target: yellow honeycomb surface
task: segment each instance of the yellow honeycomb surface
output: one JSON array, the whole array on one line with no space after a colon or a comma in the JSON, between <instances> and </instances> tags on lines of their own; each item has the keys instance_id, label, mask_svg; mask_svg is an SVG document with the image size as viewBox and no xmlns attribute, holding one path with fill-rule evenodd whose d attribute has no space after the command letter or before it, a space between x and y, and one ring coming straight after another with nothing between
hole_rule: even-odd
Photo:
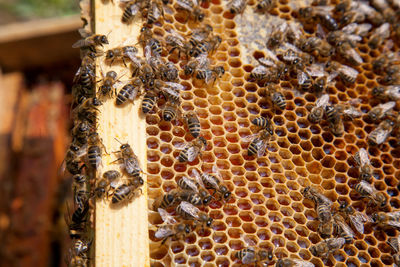
<instances>
[{"instance_id":1,"label":"yellow honeycomb surface","mask_svg":"<svg viewBox=\"0 0 400 267\"><path fill-rule=\"evenodd\" d=\"M324 261L312 255L309 251L310 246L322 240L317 233L318 221L313 203L303 198L300 191L304 186L313 185L322 188L326 196L333 201L345 200L360 211L365 211L367 204L353 189L358 180L358 170L351 161L351 157L361 148L366 148L372 164L375 188L386 193L390 198L390 205L393 210L400 209L398 185L400 177L400 148L396 148L396 140L392 136L382 145L374 147L368 145L367 136L376 126L367 119L366 113L380 102L371 99L370 90L378 85L377 76L372 70L371 61L380 55L380 49L370 50L365 37L356 49L364 60L363 64L354 68L360 72L355 84L345 86L339 79L326 89L332 104L343 103L356 98L361 101L355 106L364 113L361 118L344 122L345 134L339 138L331 134L325 120L318 124L309 123L307 117L317 98L313 93L298 93L296 79L279 82L288 105L283 111L274 107L262 88L248 78L255 62L254 57L260 57L263 52L257 44L247 45L241 27L246 24L245 19L254 12L254 2L250 2L244 14L233 16L226 9L226 1L213 0L202 5L206 14L205 22L213 25L215 34L221 35L223 41L212 57L215 65L223 65L226 72L215 84L207 87L187 76L179 76L185 89L181 94L183 111L194 110L199 116L201 123L201 134L208 140L208 145L202 156L191 163L181 163L176 159L179 153L178 144L193 140L182 121L168 122L161 120L161 108L146 116L147 125L147 160L149 208L155 198L178 187L176 183L183 175L193 177L191 170L196 168L205 172L212 172L212 167L217 166L227 187L233 192L234 197L227 203L215 201L204 209L214 220L212 228L198 229L181 240L169 240L163 245L154 237L155 227L163 222L156 211L149 211L150 255L152 266L241 266L240 262L233 256L234 252L246 247L242 236L252 239L258 247L274 250L275 259L287 257L298 258L311 262L316 266L385 266L393 264L392 251L386 243L388 237L396 236L396 231L383 231L367 225L364 235L357 235L353 244L346 245ZM271 117L275 128L275 138L271 141L266 155L259 158L246 156L248 143L242 138L256 132L250 121L258 116ZM163 25L155 23L152 31L161 39L171 27L182 34L187 34L198 25L190 21L186 22L182 13L174 13L172 8L166 11ZM285 20L292 20L298 15L288 0L281 0L269 15L261 15L266 19L274 15ZM180 72L185 64L174 55L165 55L169 60L180 65ZM258 27L268 28L257 20ZM259 35L264 35L261 29Z\"/></svg>"}]
</instances>

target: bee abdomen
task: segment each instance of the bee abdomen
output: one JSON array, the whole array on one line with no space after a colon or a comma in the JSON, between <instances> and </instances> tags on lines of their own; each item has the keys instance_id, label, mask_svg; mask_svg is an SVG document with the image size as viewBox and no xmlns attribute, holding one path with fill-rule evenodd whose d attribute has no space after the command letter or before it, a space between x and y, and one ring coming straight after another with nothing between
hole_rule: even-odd
<instances>
[{"instance_id":1,"label":"bee abdomen","mask_svg":"<svg viewBox=\"0 0 400 267\"><path fill-rule=\"evenodd\" d=\"M120 91L117 96L116 101L116 105L121 105L125 103L128 99L131 94L133 89L133 85L127 84L129 85L124 86Z\"/></svg>"},{"instance_id":2,"label":"bee abdomen","mask_svg":"<svg viewBox=\"0 0 400 267\"><path fill-rule=\"evenodd\" d=\"M131 192L130 186L123 184L119 186L115 191L112 198L112 203L114 204L119 203L126 199L127 199Z\"/></svg>"},{"instance_id":3,"label":"bee abdomen","mask_svg":"<svg viewBox=\"0 0 400 267\"><path fill-rule=\"evenodd\" d=\"M171 121L175 119L176 117L176 113L174 109L168 106L164 109L163 114L163 119L166 121Z\"/></svg>"},{"instance_id":4,"label":"bee abdomen","mask_svg":"<svg viewBox=\"0 0 400 267\"><path fill-rule=\"evenodd\" d=\"M188 157L187 152L189 148L186 148L182 150L179 155L179 162L186 162L188 161Z\"/></svg>"},{"instance_id":5,"label":"bee abdomen","mask_svg":"<svg viewBox=\"0 0 400 267\"><path fill-rule=\"evenodd\" d=\"M97 168L97 167L99 163L100 158L101 160L101 150L99 146L90 146L88 149L88 156L89 166L93 168Z\"/></svg>"},{"instance_id":6,"label":"bee abdomen","mask_svg":"<svg viewBox=\"0 0 400 267\"><path fill-rule=\"evenodd\" d=\"M146 95L143 100L142 103L142 112L146 114L150 112L154 107L156 103L156 98L153 96Z\"/></svg>"},{"instance_id":7,"label":"bee abdomen","mask_svg":"<svg viewBox=\"0 0 400 267\"><path fill-rule=\"evenodd\" d=\"M122 22L125 23L129 23L133 18L133 14L132 14L130 5L128 5L125 9L123 14L122 17Z\"/></svg>"},{"instance_id":8,"label":"bee abdomen","mask_svg":"<svg viewBox=\"0 0 400 267\"><path fill-rule=\"evenodd\" d=\"M189 130L193 137L197 138L200 134L201 129L200 122L196 120L189 120L188 125Z\"/></svg>"},{"instance_id":9,"label":"bee abdomen","mask_svg":"<svg viewBox=\"0 0 400 267\"><path fill-rule=\"evenodd\" d=\"M258 151L257 144L258 139L257 138L253 140L250 144L248 148L248 156L252 156L256 154L257 154Z\"/></svg>"}]
</instances>

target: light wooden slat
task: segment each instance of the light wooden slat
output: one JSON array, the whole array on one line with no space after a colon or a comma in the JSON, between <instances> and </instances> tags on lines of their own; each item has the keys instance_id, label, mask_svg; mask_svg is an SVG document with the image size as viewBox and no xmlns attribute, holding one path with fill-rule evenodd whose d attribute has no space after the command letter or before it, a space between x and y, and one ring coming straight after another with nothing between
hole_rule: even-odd
<instances>
[{"instance_id":1,"label":"light wooden slat","mask_svg":"<svg viewBox=\"0 0 400 267\"><path fill-rule=\"evenodd\" d=\"M143 194L127 205L117 209L110 207L109 202L101 201L96 202L95 223L95 263L97 267L108 266L149 266L148 222L147 207L147 187L143 186ZM140 101L136 101L134 105L129 104L121 108L115 106L115 99L109 99L102 105L99 120L98 131L110 155L104 155L103 160L103 167L102 172L109 169L119 169L118 164L110 164L116 159L117 155L110 152L119 150L120 144L113 138L116 138L122 142L128 142L133 148L141 163L142 168L145 168L146 158L146 123L144 118L139 117ZM95 0L95 32L99 34L108 34L110 45L105 48L109 48L121 45L126 38L134 38L138 36L141 22L137 21L128 26L121 24L122 9L116 4L105 4L100 0ZM111 68L121 75L124 71L121 67L116 65ZM131 76L128 72L120 80L125 80ZM97 75L101 78L100 68L97 68ZM104 72L110 69L106 65Z\"/></svg>"}]
</instances>

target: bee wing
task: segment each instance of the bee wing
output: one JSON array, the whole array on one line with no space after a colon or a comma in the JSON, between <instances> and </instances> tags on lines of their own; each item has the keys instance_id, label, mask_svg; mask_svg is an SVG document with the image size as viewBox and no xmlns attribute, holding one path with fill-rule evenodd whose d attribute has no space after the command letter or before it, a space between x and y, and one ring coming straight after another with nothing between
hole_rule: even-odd
<instances>
[{"instance_id":1,"label":"bee wing","mask_svg":"<svg viewBox=\"0 0 400 267\"><path fill-rule=\"evenodd\" d=\"M387 225L400 229L400 221L397 221L391 220L387 222Z\"/></svg>"},{"instance_id":2,"label":"bee wing","mask_svg":"<svg viewBox=\"0 0 400 267\"><path fill-rule=\"evenodd\" d=\"M350 226L345 223L346 222L340 221L336 221L336 222L341 228L343 232L352 237L354 237L354 235L355 235L353 231L350 227Z\"/></svg>"},{"instance_id":3,"label":"bee wing","mask_svg":"<svg viewBox=\"0 0 400 267\"><path fill-rule=\"evenodd\" d=\"M304 72L302 71L298 71L297 76L298 84L300 85L304 84L304 82L308 79L308 75Z\"/></svg>"},{"instance_id":4,"label":"bee wing","mask_svg":"<svg viewBox=\"0 0 400 267\"><path fill-rule=\"evenodd\" d=\"M324 107L328 105L329 103L329 94L325 94L323 95L319 98L317 99L316 103L316 107Z\"/></svg>"},{"instance_id":5,"label":"bee wing","mask_svg":"<svg viewBox=\"0 0 400 267\"><path fill-rule=\"evenodd\" d=\"M377 132L376 137L376 142L378 145L382 143L386 140L390 133L390 131L388 130L383 130L379 128L378 128L373 131L373 132Z\"/></svg>"},{"instance_id":6,"label":"bee wing","mask_svg":"<svg viewBox=\"0 0 400 267\"><path fill-rule=\"evenodd\" d=\"M266 56L267 57L274 61L274 62L278 62L279 60L274 52L270 50L265 48L263 51L265 52Z\"/></svg>"},{"instance_id":7,"label":"bee wing","mask_svg":"<svg viewBox=\"0 0 400 267\"><path fill-rule=\"evenodd\" d=\"M92 33L83 28L79 28L81 29L78 29L78 31L82 38L86 38L92 35Z\"/></svg>"},{"instance_id":8,"label":"bee wing","mask_svg":"<svg viewBox=\"0 0 400 267\"><path fill-rule=\"evenodd\" d=\"M261 65L262 63L262 66L271 67L276 67L276 64L273 62L275 61L273 61L268 58L259 58L258 61Z\"/></svg>"},{"instance_id":9,"label":"bee wing","mask_svg":"<svg viewBox=\"0 0 400 267\"><path fill-rule=\"evenodd\" d=\"M170 87L164 87L161 89L165 92L170 95L178 98L180 95L179 91L175 90Z\"/></svg>"},{"instance_id":10,"label":"bee wing","mask_svg":"<svg viewBox=\"0 0 400 267\"><path fill-rule=\"evenodd\" d=\"M265 74L268 70L264 65L260 65L256 67L251 71L251 72L255 74Z\"/></svg>"},{"instance_id":11,"label":"bee wing","mask_svg":"<svg viewBox=\"0 0 400 267\"><path fill-rule=\"evenodd\" d=\"M295 263L294 267L314 267L314 264L310 262L302 261L304 260L294 259L290 259Z\"/></svg>"},{"instance_id":12,"label":"bee wing","mask_svg":"<svg viewBox=\"0 0 400 267\"><path fill-rule=\"evenodd\" d=\"M389 37L390 35L390 24L388 23L384 23L379 27L374 30L373 34L376 34L383 39L385 39Z\"/></svg>"},{"instance_id":13,"label":"bee wing","mask_svg":"<svg viewBox=\"0 0 400 267\"><path fill-rule=\"evenodd\" d=\"M180 179L183 179L185 182L191 189L192 190L196 192L198 192L199 191L197 187L196 182L189 178L185 176L184 176Z\"/></svg>"},{"instance_id":14,"label":"bee wing","mask_svg":"<svg viewBox=\"0 0 400 267\"><path fill-rule=\"evenodd\" d=\"M397 254L400 250L400 236L396 237L390 238L389 239L387 242L387 243Z\"/></svg>"},{"instance_id":15,"label":"bee wing","mask_svg":"<svg viewBox=\"0 0 400 267\"><path fill-rule=\"evenodd\" d=\"M354 227L357 231L358 232L362 234L364 233L364 221L363 223L362 218L356 215L349 215L350 222L351 222Z\"/></svg>"},{"instance_id":16,"label":"bee wing","mask_svg":"<svg viewBox=\"0 0 400 267\"><path fill-rule=\"evenodd\" d=\"M176 90L184 90L185 88L184 86L178 83L170 82L165 82L165 84L166 84L170 87Z\"/></svg>"},{"instance_id":17,"label":"bee wing","mask_svg":"<svg viewBox=\"0 0 400 267\"><path fill-rule=\"evenodd\" d=\"M326 73L322 64L316 64L314 63L306 68L307 71L310 76L315 77L321 77L325 75Z\"/></svg>"},{"instance_id":18,"label":"bee wing","mask_svg":"<svg viewBox=\"0 0 400 267\"><path fill-rule=\"evenodd\" d=\"M193 10L193 7L185 2L180 0L178 0L177 3L177 5L186 10L191 11Z\"/></svg>"},{"instance_id":19,"label":"bee wing","mask_svg":"<svg viewBox=\"0 0 400 267\"><path fill-rule=\"evenodd\" d=\"M287 23L289 28L289 29L294 36L296 40L300 39L301 35L302 37L302 32L300 27L299 24L292 21Z\"/></svg>"},{"instance_id":20,"label":"bee wing","mask_svg":"<svg viewBox=\"0 0 400 267\"><path fill-rule=\"evenodd\" d=\"M159 227L155 233L155 237L159 239L160 239L170 236L174 234L174 232L172 228L173 227Z\"/></svg>"},{"instance_id":21,"label":"bee wing","mask_svg":"<svg viewBox=\"0 0 400 267\"><path fill-rule=\"evenodd\" d=\"M258 134L256 133L257 134L253 134L243 137L242 140L246 142L250 142L255 138L256 138Z\"/></svg>"},{"instance_id":22,"label":"bee wing","mask_svg":"<svg viewBox=\"0 0 400 267\"><path fill-rule=\"evenodd\" d=\"M389 101L389 102L382 104L379 105L382 110L382 113L386 113L395 107L396 103L395 101Z\"/></svg>"},{"instance_id":23,"label":"bee wing","mask_svg":"<svg viewBox=\"0 0 400 267\"><path fill-rule=\"evenodd\" d=\"M360 160L360 165L370 165L370 161L368 156L368 152L363 148L361 148L358 153Z\"/></svg>"},{"instance_id":24,"label":"bee wing","mask_svg":"<svg viewBox=\"0 0 400 267\"><path fill-rule=\"evenodd\" d=\"M213 77L213 73L212 71L208 69L209 70L205 70L206 72L205 83L207 84L211 81Z\"/></svg>"},{"instance_id":25,"label":"bee wing","mask_svg":"<svg viewBox=\"0 0 400 267\"><path fill-rule=\"evenodd\" d=\"M372 27L372 25L368 23L364 23L362 24L358 24L357 30L356 30L355 34L359 35L360 36L366 36Z\"/></svg>"},{"instance_id":26,"label":"bee wing","mask_svg":"<svg viewBox=\"0 0 400 267\"><path fill-rule=\"evenodd\" d=\"M183 149L188 146L189 143L179 142L173 144L175 148L179 149Z\"/></svg>"},{"instance_id":27,"label":"bee wing","mask_svg":"<svg viewBox=\"0 0 400 267\"><path fill-rule=\"evenodd\" d=\"M243 264L248 264L256 262L257 258L256 257L256 253L254 249L249 247L241 261L242 261ZM249 251L250 250L252 251Z\"/></svg>"},{"instance_id":28,"label":"bee wing","mask_svg":"<svg viewBox=\"0 0 400 267\"><path fill-rule=\"evenodd\" d=\"M177 38L181 41L184 42L186 41L184 37L179 33L173 29L171 28L169 32L171 33L171 35L175 36Z\"/></svg>"},{"instance_id":29,"label":"bee wing","mask_svg":"<svg viewBox=\"0 0 400 267\"><path fill-rule=\"evenodd\" d=\"M263 139L259 139L257 143L257 149L258 147L257 155L258 157L262 157L265 153L267 146L267 142L268 144L267 140Z\"/></svg>"},{"instance_id":30,"label":"bee wing","mask_svg":"<svg viewBox=\"0 0 400 267\"><path fill-rule=\"evenodd\" d=\"M81 39L79 40L72 45L72 48L80 48L85 46L86 44L86 43L85 39Z\"/></svg>"},{"instance_id":31,"label":"bee wing","mask_svg":"<svg viewBox=\"0 0 400 267\"><path fill-rule=\"evenodd\" d=\"M346 115L351 118L358 118L362 116L362 113L358 110L355 108L351 106L349 107L347 107L344 111L343 109L343 114Z\"/></svg>"},{"instance_id":32,"label":"bee wing","mask_svg":"<svg viewBox=\"0 0 400 267\"><path fill-rule=\"evenodd\" d=\"M316 36L322 39L325 39L326 38L326 34L323 28L320 24L317 24Z\"/></svg>"},{"instance_id":33,"label":"bee wing","mask_svg":"<svg viewBox=\"0 0 400 267\"><path fill-rule=\"evenodd\" d=\"M124 159L124 165L127 173L129 174L134 173L132 172L136 169L140 169L139 165L137 160L133 158L126 158L128 159Z\"/></svg>"},{"instance_id":34,"label":"bee wing","mask_svg":"<svg viewBox=\"0 0 400 267\"><path fill-rule=\"evenodd\" d=\"M394 85L392 86L388 86L386 92L388 96L392 99L397 101L398 100L400 99L400 85Z\"/></svg>"},{"instance_id":35,"label":"bee wing","mask_svg":"<svg viewBox=\"0 0 400 267\"><path fill-rule=\"evenodd\" d=\"M198 63L199 68L205 68L209 66L210 62L207 56L209 55L206 53L202 53L204 54L199 55L196 59Z\"/></svg>"},{"instance_id":36,"label":"bee wing","mask_svg":"<svg viewBox=\"0 0 400 267\"><path fill-rule=\"evenodd\" d=\"M318 13L324 15L331 12L336 7L332 6L313 6L313 9Z\"/></svg>"},{"instance_id":37,"label":"bee wing","mask_svg":"<svg viewBox=\"0 0 400 267\"><path fill-rule=\"evenodd\" d=\"M197 182L198 183L204 188L205 188L205 186L201 178L201 176L198 170L196 169L194 169L193 168L192 173L195 177L195 179Z\"/></svg>"},{"instance_id":38,"label":"bee wing","mask_svg":"<svg viewBox=\"0 0 400 267\"><path fill-rule=\"evenodd\" d=\"M341 65L338 70L344 74L349 76L355 79L357 77L358 73L358 71L353 68L350 67L345 65Z\"/></svg>"},{"instance_id":39,"label":"bee wing","mask_svg":"<svg viewBox=\"0 0 400 267\"><path fill-rule=\"evenodd\" d=\"M180 204L181 209L192 216L193 217L197 219L198 219L198 213L201 211L198 208L191 204L185 201L182 201Z\"/></svg>"},{"instance_id":40,"label":"bee wing","mask_svg":"<svg viewBox=\"0 0 400 267\"><path fill-rule=\"evenodd\" d=\"M200 149L199 148L195 146L191 146L187 151L188 158L188 162L191 162L195 160L195 159L198 155L200 151Z\"/></svg>"},{"instance_id":41,"label":"bee wing","mask_svg":"<svg viewBox=\"0 0 400 267\"><path fill-rule=\"evenodd\" d=\"M337 238L331 238L327 240L328 242L328 247L331 248L341 248L345 243L345 239L341 237Z\"/></svg>"},{"instance_id":42,"label":"bee wing","mask_svg":"<svg viewBox=\"0 0 400 267\"><path fill-rule=\"evenodd\" d=\"M164 223L169 224L175 224L176 222L176 221L166 210L159 208L158 207L158 212L160 215Z\"/></svg>"},{"instance_id":43,"label":"bee wing","mask_svg":"<svg viewBox=\"0 0 400 267\"><path fill-rule=\"evenodd\" d=\"M365 191L369 194L370 194L370 195L374 193L374 189L371 184L370 184L367 182L363 180L359 182L362 186Z\"/></svg>"},{"instance_id":44,"label":"bee wing","mask_svg":"<svg viewBox=\"0 0 400 267\"><path fill-rule=\"evenodd\" d=\"M390 217L390 218L394 220L398 217L400 216L400 211L397 211L393 212L389 212L385 214Z\"/></svg>"},{"instance_id":45,"label":"bee wing","mask_svg":"<svg viewBox=\"0 0 400 267\"><path fill-rule=\"evenodd\" d=\"M247 244L247 246L252 247L253 247L257 246L257 242L256 242L252 239L249 237L245 235L241 234L241 236L240 236L243 241L243 242Z\"/></svg>"},{"instance_id":46,"label":"bee wing","mask_svg":"<svg viewBox=\"0 0 400 267\"><path fill-rule=\"evenodd\" d=\"M356 50L352 48L350 48L346 50L346 54L353 60L358 64L362 64L363 62L363 61L362 57L358 54Z\"/></svg>"}]
</instances>

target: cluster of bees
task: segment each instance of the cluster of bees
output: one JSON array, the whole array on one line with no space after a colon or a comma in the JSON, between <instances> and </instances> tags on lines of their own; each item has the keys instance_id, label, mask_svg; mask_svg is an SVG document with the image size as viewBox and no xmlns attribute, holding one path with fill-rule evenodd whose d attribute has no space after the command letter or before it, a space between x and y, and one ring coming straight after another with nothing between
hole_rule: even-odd
<instances>
[{"instance_id":1,"label":"cluster of bees","mask_svg":"<svg viewBox=\"0 0 400 267\"><path fill-rule=\"evenodd\" d=\"M119 4L123 11L121 23L130 25L138 16L143 22L138 40L127 40L120 46L105 50L101 48L109 43L106 35L81 32L83 38L72 46L81 49L82 63L74 78L72 115L73 119L72 140L65 157L65 168L73 177L74 211L68 220L69 230L74 246L69 250L70 258L69 266L87 266L92 241L89 218L93 199L111 199L111 206L131 201L140 192L144 182L141 176L143 172L133 149L129 144L118 141L120 145L115 162L120 163L121 170L109 170L99 175L102 155L107 152L96 130L99 107L105 101L115 100L115 105L120 109L140 97L142 114L153 113L157 106L161 106L161 118L166 121L182 120L193 140L182 145L178 158L179 162L193 162L207 146L207 141L201 134L200 120L194 111L182 111L180 92L186 88L180 82L180 75L204 82L204 87L211 86L225 73L224 67L213 65L211 57L223 40L220 35L214 34L212 26L203 22L205 14L201 6L207 1L187 0L121 0ZM298 8L298 22L286 21L274 26L265 42L264 57L256 58L258 65L252 69L247 81L259 83L265 90L266 94L278 109L285 110L286 101L278 83L282 80L296 79L299 92L313 92L319 97L307 118L311 123L318 123L325 118L331 131L336 137L344 134L343 121L361 117L363 113L355 108L358 102L329 104L329 94L323 93L338 78L346 85L355 83L358 75L357 67L364 62L356 48L358 43L366 37L371 48L384 47L384 53L372 63L374 72L382 77L378 80L381 85L371 89L371 94L383 102L369 111L368 118L379 125L368 135L370 145L380 145L392 134L396 134L400 124L400 116L394 110L400 95L399 55L391 52L394 40L400 40L399 4L395 1L342 1L335 6L327 5L326 1L318 0L310 6ZM155 229L155 236L163 244L169 239L180 239L198 227L211 227L213 220L204 210L213 201L228 201L234 197L214 167L213 173L206 173L192 168L192 177L183 176L177 182L177 187L156 199L152 208L159 213L164 223ZM315 187L306 187L302 191L305 198L314 201L319 221L318 232L324 240L310 247L310 252L315 256L325 258L346 244L353 242L356 235L352 228L362 235L364 223L374 223L380 226L400 227L400 213L379 211L371 217L356 210L346 203L340 203L338 208ZM371 169L367 151L361 148L354 158L360 170L360 180L354 188L361 196L367 198L376 209L384 210L387 206L387 197L372 186ZM247 151L248 156L262 157L266 152L269 141L275 136L272 118L258 117L251 121L258 129L258 133L244 138L249 144ZM165 7L173 8L198 26L185 36L170 28L163 39L152 31L153 24L163 24ZM269 264L275 260L273 252L250 246L232 254L244 264ZM247 4L247 0L231 0L227 5L227 11L234 15L243 13ZM315 266L311 263L293 258L285 258L276 260L276 266ZM267 13L277 5L276 0L259 0L255 6L256 12ZM120 80L125 74L111 70L104 73L103 69L106 64L111 68L115 64L123 65L132 75L125 81ZM394 260L400 267L399 238L392 238L388 242L395 252ZM182 74L175 63L164 59L166 53L176 55L177 60L182 62ZM96 62L99 58L101 78L96 76ZM143 52L143 56L139 55L138 43Z\"/></svg>"}]
</instances>

